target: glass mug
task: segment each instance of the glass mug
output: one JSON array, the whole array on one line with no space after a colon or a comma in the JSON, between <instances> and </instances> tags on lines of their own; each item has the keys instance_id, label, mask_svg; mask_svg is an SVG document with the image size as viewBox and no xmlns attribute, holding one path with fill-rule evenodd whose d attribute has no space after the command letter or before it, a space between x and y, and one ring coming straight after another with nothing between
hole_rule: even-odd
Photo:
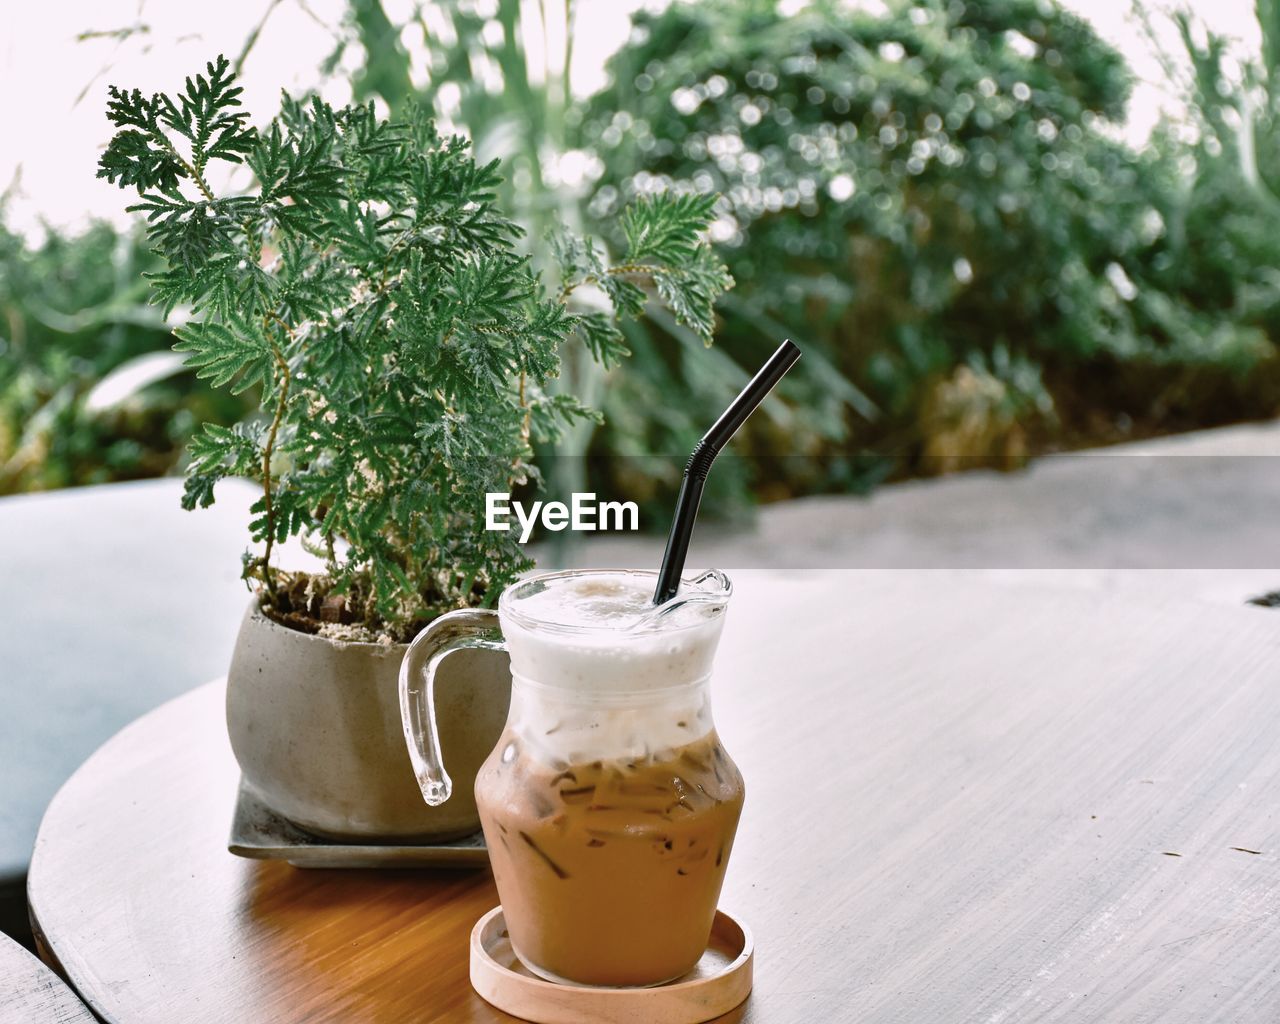
<instances>
[{"instance_id":1,"label":"glass mug","mask_svg":"<svg viewBox=\"0 0 1280 1024\"><path fill-rule=\"evenodd\" d=\"M462 610L439 617L412 642L401 669L400 696L406 742L425 800L434 806L449 798L451 784L441 760L431 696L435 671L448 652L475 647L509 651L513 681L509 715L503 735L476 777L476 800L513 950L530 971L550 981L608 987L657 985L679 977L694 967L706 946L744 799L743 779L716 736L709 698L709 677L732 586L716 569L684 582L678 596L659 607L650 605L657 574L617 569L549 573L519 582L502 593L497 610Z\"/></svg>"}]
</instances>

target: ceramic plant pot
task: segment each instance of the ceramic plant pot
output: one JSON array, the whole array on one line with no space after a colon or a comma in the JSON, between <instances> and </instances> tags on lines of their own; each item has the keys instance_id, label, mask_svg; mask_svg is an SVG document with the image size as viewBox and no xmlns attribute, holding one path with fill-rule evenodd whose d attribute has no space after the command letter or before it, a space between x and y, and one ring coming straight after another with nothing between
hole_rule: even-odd
<instances>
[{"instance_id":1,"label":"ceramic plant pot","mask_svg":"<svg viewBox=\"0 0 1280 1024\"><path fill-rule=\"evenodd\" d=\"M510 697L510 669L505 653L462 650L446 657L436 678L435 704L443 757L454 784L453 796L441 807L427 807L415 779L404 741L398 695L398 672L406 646L337 641L289 629L264 616L255 600L243 619L228 676L226 711L231 746L246 781L269 807L298 826L323 836L366 841L445 840L473 833L480 827L473 789L475 775L497 741L505 723Z\"/></svg>"}]
</instances>

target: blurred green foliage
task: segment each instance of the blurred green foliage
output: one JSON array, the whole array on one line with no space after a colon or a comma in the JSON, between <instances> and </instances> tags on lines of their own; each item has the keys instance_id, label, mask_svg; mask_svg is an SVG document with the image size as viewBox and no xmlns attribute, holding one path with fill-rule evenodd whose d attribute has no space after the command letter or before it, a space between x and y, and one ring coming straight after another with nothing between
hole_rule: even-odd
<instances>
[{"instance_id":1,"label":"blurred green foliage","mask_svg":"<svg viewBox=\"0 0 1280 1024\"><path fill-rule=\"evenodd\" d=\"M1130 79L1122 58L1082 20L1045 0L924 0L890 3L882 13L856 11L837 0L816 0L788 18L769 0L701 0L638 16L630 44L611 61L612 89L594 98L583 134L608 169L590 209L602 216L634 194L671 188L724 194L719 226L739 289L717 342L736 351L765 350L781 332L825 355L851 387L835 427L819 389L799 401L789 437L762 438L766 451L795 456L761 466L785 494L848 484L848 451L869 453L882 472L927 471L990 461L1002 464L1077 434L1096 441L1131 429L1163 429L1171 390L1193 390L1187 371L1217 383L1235 381L1275 355L1268 333L1228 312L1223 301L1257 266L1261 251L1224 253L1216 287L1185 259L1189 250L1212 251L1225 210L1208 211L1199 195L1188 196L1179 148L1168 135L1137 153L1119 139ZM648 380L628 374L611 395L618 406L644 402ZM1098 390L1093 383L1124 368L1125 387ZM1234 181L1215 193L1229 208L1238 203ZM1238 409L1203 410L1203 420L1233 417ZM626 421L607 405L608 431ZM1257 237L1267 230L1236 206ZM686 371L672 374L665 387L679 388ZM650 424L650 444L659 444L660 424Z\"/></svg>"},{"instance_id":2,"label":"blurred green foliage","mask_svg":"<svg viewBox=\"0 0 1280 1024\"><path fill-rule=\"evenodd\" d=\"M684 0L636 17L631 39L610 62L610 85L585 102L569 95L571 55L594 41L573 36L575 4L457 0L416 3L406 24L379 0L351 0L327 73L364 54L351 83L357 99L380 97L395 111L414 98L474 139L478 156L504 160L503 204L537 242L553 222L606 236L606 216L634 194L667 189L722 193L716 232L739 286L724 306L713 349L668 321L629 328L630 361L606 378L572 342L560 387L605 410L606 426L566 437L561 454L590 453L591 486L666 507L688 450L714 414L783 335L802 343L807 356L733 446L750 457L719 462L707 501L722 513L743 508L748 499L866 488L887 477L981 464L1016 465L1034 453L1275 415L1280 406L1280 130L1280 16L1275 0L1258 0L1263 52L1252 60L1157 0L1149 21L1171 16L1179 51L1165 55L1169 90L1187 108L1137 150L1122 139L1131 78L1122 58L1083 21L1049 0L897 0L857 6L830 0L780 6L770 0ZM45 447L83 453L80 472L29 462L22 479L37 487L109 476L135 450L71 414ZM69 372L44 370L43 401L2 399L6 452ZM549 463L553 490L580 486L581 459ZM121 360L94 346L77 388ZM51 260L75 261L75 242L58 240L39 274L59 275ZM71 310L137 300L62 297ZM13 280L13 245L6 241L4 280ZM565 42L527 53L525 39ZM95 445L115 455L95 467ZM0 395L15 390L6 366Z\"/></svg>"},{"instance_id":3,"label":"blurred green foliage","mask_svg":"<svg viewBox=\"0 0 1280 1024\"><path fill-rule=\"evenodd\" d=\"M1182 147L1167 138L1157 140L1158 147L1182 154L1180 170L1166 185L1172 215L1164 285L1225 322L1261 332L1271 339L1280 338L1280 5L1273 0L1258 0L1257 9L1262 38L1261 58L1238 66L1227 39L1202 30L1184 9L1172 14L1188 72L1166 57L1167 72L1188 100L1192 120L1187 131L1189 142Z\"/></svg>"},{"instance_id":4,"label":"blurred green foliage","mask_svg":"<svg viewBox=\"0 0 1280 1024\"><path fill-rule=\"evenodd\" d=\"M0 225L0 494L157 476L171 470L199 421L234 422L246 409L241 402L217 397L187 374L177 372L181 359L167 352L173 340L158 312L146 306L146 285L140 273L156 266L141 239L100 223L77 235L49 232L45 240L34 245Z\"/></svg>"}]
</instances>

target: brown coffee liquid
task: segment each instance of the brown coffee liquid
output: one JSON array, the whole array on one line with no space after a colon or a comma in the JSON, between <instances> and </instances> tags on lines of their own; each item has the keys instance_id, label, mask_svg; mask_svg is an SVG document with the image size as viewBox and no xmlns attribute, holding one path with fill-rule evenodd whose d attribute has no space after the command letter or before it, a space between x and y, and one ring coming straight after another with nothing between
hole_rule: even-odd
<instances>
[{"instance_id":1,"label":"brown coffee liquid","mask_svg":"<svg viewBox=\"0 0 1280 1024\"><path fill-rule=\"evenodd\" d=\"M519 739L509 731L481 770L475 787L490 857L513 947L524 962L540 973L583 984L606 986L642 986L668 981L692 970L706 946L744 798L742 777L713 732L698 741L643 758L548 766L521 755Z\"/></svg>"}]
</instances>

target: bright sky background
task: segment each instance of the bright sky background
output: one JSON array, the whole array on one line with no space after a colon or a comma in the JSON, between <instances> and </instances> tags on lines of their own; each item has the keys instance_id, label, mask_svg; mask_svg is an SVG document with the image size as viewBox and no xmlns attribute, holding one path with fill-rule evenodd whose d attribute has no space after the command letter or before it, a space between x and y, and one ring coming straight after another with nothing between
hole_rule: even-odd
<instances>
[{"instance_id":1,"label":"bright sky background","mask_svg":"<svg viewBox=\"0 0 1280 1024\"><path fill-rule=\"evenodd\" d=\"M235 55L269 6L269 0L221 0L211 7L182 0L50 0L33 2L6 3L0 57L0 192L20 175L10 207L10 222L30 231L44 219L58 226L76 226L95 216L122 221L126 194L93 178L97 156L110 131L103 113L106 82L126 83L148 91L173 88L201 61L218 52ZM299 90L315 84L318 64L334 47L333 31L345 6L341 0L281 0L268 19L244 73L245 101L252 111L274 110L279 89ZM573 81L575 91L590 92L604 83L603 62L625 39L628 14L645 0L579 0ZM1121 48L1141 78L1161 79L1147 44L1129 17L1129 0L1066 0L1067 5L1093 20L1102 35ZM1258 35L1251 0L1187 0L1187 4L1213 29L1237 37L1246 48L1256 49ZM1144 138L1167 99L1152 85L1139 87L1131 112L1130 135ZM121 42L111 38L75 39L83 31L107 32L139 23L149 25L150 32ZM394 21L413 0L383 0ZM345 101L339 81L326 98Z\"/></svg>"}]
</instances>

